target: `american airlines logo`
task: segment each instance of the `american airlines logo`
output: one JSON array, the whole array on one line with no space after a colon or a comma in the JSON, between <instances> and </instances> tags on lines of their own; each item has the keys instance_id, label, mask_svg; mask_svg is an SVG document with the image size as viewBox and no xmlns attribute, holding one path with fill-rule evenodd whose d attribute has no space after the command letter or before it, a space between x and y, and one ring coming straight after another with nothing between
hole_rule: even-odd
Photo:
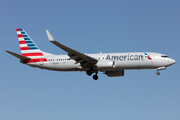
<instances>
[{"instance_id":1,"label":"american airlines logo","mask_svg":"<svg viewBox=\"0 0 180 120\"><path fill-rule=\"evenodd\" d=\"M106 60L118 60L122 61L129 60L144 60L143 55L131 55L130 54L126 55L114 56L107 55Z\"/></svg>"},{"instance_id":2,"label":"american airlines logo","mask_svg":"<svg viewBox=\"0 0 180 120\"><path fill-rule=\"evenodd\" d=\"M131 54L126 55L114 56L107 55L106 60L117 60L118 62L118 60L122 61L131 60L144 60L145 57L149 59L147 60L152 60L152 58L146 53L144 53L145 55L146 56L142 55L129 55Z\"/></svg>"},{"instance_id":3,"label":"american airlines logo","mask_svg":"<svg viewBox=\"0 0 180 120\"><path fill-rule=\"evenodd\" d=\"M152 59L147 53L143 53L148 56L146 57L150 60L152 60Z\"/></svg>"}]
</instances>

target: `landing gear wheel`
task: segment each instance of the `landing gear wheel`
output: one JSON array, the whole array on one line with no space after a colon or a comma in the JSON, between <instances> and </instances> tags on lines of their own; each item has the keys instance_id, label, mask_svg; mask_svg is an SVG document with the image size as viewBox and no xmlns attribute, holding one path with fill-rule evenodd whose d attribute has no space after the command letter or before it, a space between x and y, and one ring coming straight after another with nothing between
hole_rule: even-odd
<instances>
[{"instance_id":1,"label":"landing gear wheel","mask_svg":"<svg viewBox=\"0 0 180 120\"><path fill-rule=\"evenodd\" d=\"M87 70L89 71L86 71L86 74L89 76L93 75L92 74L91 70Z\"/></svg>"},{"instance_id":2,"label":"landing gear wheel","mask_svg":"<svg viewBox=\"0 0 180 120\"><path fill-rule=\"evenodd\" d=\"M159 75L160 75L160 72L157 71L156 74Z\"/></svg>"},{"instance_id":3,"label":"landing gear wheel","mask_svg":"<svg viewBox=\"0 0 180 120\"><path fill-rule=\"evenodd\" d=\"M96 80L98 80L98 76L97 75L93 75L93 79Z\"/></svg>"}]
</instances>

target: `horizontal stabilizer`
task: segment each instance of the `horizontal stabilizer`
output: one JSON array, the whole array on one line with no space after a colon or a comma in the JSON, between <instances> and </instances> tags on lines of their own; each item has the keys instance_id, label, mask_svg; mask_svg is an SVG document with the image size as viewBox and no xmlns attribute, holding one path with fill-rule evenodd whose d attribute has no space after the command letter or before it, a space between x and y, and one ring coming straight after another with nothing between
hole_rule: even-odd
<instances>
[{"instance_id":1,"label":"horizontal stabilizer","mask_svg":"<svg viewBox=\"0 0 180 120\"><path fill-rule=\"evenodd\" d=\"M30 60L30 58L17 54L6 50L4 51L14 56L19 59L24 60Z\"/></svg>"}]
</instances>

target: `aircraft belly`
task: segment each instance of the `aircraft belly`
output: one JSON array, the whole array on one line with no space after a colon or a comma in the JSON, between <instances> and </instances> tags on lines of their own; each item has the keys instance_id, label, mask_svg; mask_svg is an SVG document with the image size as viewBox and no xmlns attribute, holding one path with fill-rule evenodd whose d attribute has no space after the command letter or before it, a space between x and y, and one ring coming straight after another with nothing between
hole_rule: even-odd
<instances>
[{"instance_id":1,"label":"aircraft belly","mask_svg":"<svg viewBox=\"0 0 180 120\"><path fill-rule=\"evenodd\" d=\"M58 71L78 71L82 68L77 64L71 63L57 62L49 62L47 63L39 64L41 63L35 63L27 64L33 67L37 67L43 69L53 70Z\"/></svg>"},{"instance_id":2,"label":"aircraft belly","mask_svg":"<svg viewBox=\"0 0 180 120\"><path fill-rule=\"evenodd\" d=\"M56 62L52 63L52 68L58 70L63 70L76 69L78 68L78 65L73 63L67 62Z\"/></svg>"},{"instance_id":3,"label":"aircraft belly","mask_svg":"<svg viewBox=\"0 0 180 120\"><path fill-rule=\"evenodd\" d=\"M140 61L119 61L115 62L115 68L124 69L140 69L147 68L151 68L151 62L149 61L144 60Z\"/></svg>"}]
</instances>

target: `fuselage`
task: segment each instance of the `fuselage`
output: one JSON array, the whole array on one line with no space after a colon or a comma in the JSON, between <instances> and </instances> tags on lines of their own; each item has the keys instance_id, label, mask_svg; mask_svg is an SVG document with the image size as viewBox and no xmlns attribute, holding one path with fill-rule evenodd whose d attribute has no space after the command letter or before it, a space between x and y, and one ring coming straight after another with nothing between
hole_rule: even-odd
<instances>
[{"instance_id":1,"label":"fuselage","mask_svg":"<svg viewBox=\"0 0 180 120\"><path fill-rule=\"evenodd\" d=\"M56 55L44 52L38 48L38 47L25 31L25 30L21 28L16 28L19 43L21 52L21 55L10 51L5 51L12 55L19 59L20 59L21 63L34 67L37 67L43 69L58 71L86 71L86 73L89 77L93 74L93 79L95 80L99 79L97 75L99 71L103 72L109 77L113 77L124 76L124 70L133 69L157 69L156 75L160 74L159 70L163 70L167 67L175 63L175 60L174 60L163 54L151 52L137 52L115 53L110 53L88 54L83 54L56 41L49 32L47 29L46 31L49 41L58 47L67 52L67 55Z\"/></svg>"},{"instance_id":2,"label":"fuselage","mask_svg":"<svg viewBox=\"0 0 180 120\"><path fill-rule=\"evenodd\" d=\"M133 52L127 53L129 52L125 53L109 53L91 54L85 54L87 55L98 60L99 61L103 61L107 60L112 61L114 62L114 66L111 68L95 68L99 71L110 71L117 70L136 69L155 69L161 67L166 67L171 65L175 63L175 60L174 60L163 54L150 52ZM81 63L76 63L76 61L72 59L67 55L46 55L44 56L47 60L47 62L41 62L27 63L27 65L29 65L33 67L37 67L43 69L53 70L58 71L87 71L87 69L82 68L80 64Z\"/></svg>"}]
</instances>

